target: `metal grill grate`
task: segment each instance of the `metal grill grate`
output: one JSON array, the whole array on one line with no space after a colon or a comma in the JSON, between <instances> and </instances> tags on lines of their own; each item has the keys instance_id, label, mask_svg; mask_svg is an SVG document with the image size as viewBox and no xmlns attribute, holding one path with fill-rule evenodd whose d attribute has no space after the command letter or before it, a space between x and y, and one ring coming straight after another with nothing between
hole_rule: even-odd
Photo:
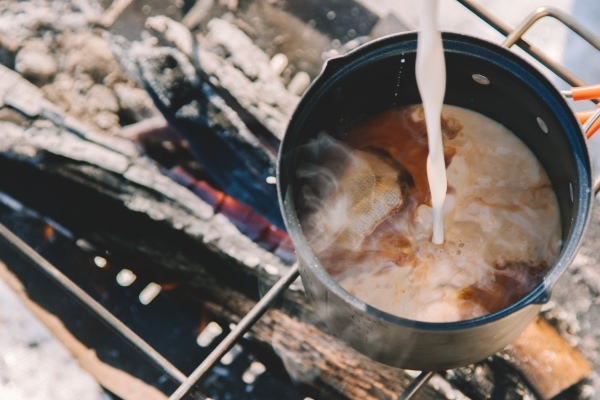
<instances>
[{"instance_id":1,"label":"metal grill grate","mask_svg":"<svg viewBox=\"0 0 600 400\"><path fill-rule=\"evenodd\" d=\"M0 235L3 239L61 287L85 305L90 311L143 355L155 366L179 386L168 399L173 400L182 399L187 396L199 400L208 398L193 389L219 361L229 351L240 341L244 334L255 324L274 302L299 276L298 265L294 265L262 298L255 306L231 331L189 376L181 372L160 353L80 287L7 228L0 224ZM461 4L507 38L501 45L509 48L515 45L521 48L571 86L582 86L586 84L543 52L521 38L535 22L545 17L551 17L558 20L600 51L600 39L564 12L551 8L541 8L535 11L529 16L514 30L507 26L495 16L471 0L456 0ZM399 399L412 399L434 374L433 372L422 372Z\"/></svg>"}]
</instances>

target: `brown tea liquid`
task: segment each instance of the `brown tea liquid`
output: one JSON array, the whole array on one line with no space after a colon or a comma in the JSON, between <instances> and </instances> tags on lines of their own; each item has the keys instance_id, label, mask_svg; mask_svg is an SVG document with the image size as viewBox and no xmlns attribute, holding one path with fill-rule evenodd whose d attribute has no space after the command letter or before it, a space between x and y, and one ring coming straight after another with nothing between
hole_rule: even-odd
<instances>
[{"instance_id":1,"label":"brown tea liquid","mask_svg":"<svg viewBox=\"0 0 600 400\"><path fill-rule=\"evenodd\" d=\"M478 113L452 106L443 106L442 128L448 192L444 208L444 244L438 245L431 243L432 229L431 197L426 169L428 144L422 106L411 106L387 111L354 128L330 149L315 175L334 180L333 189L321 198L307 199L319 205L318 210L307 216L302 223L311 247L325 268L350 293L369 304L389 313L410 319L434 322L453 321L474 318L504 308L527 294L542 278L557 257L561 242L560 217L556 198L547 175L533 154L515 135L499 124Z\"/></svg>"}]
</instances>

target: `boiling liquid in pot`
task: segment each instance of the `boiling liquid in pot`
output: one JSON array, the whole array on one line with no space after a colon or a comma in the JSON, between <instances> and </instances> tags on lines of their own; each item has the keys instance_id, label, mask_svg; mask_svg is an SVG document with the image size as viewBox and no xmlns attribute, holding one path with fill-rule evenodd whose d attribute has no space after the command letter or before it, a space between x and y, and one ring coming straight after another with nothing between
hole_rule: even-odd
<instances>
[{"instance_id":1,"label":"boiling liquid in pot","mask_svg":"<svg viewBox=\"0 0 600 400\"><path fill-rule=\"evenodd\" d=\"M428 143L422 106L409 106L383 112L351 130L339 141L323 135L312 147L325 154L317 165L306 165L298 171L304 183L301 192L301 203L306 211L301 223L310 245L324 267L348 292L376 308L398 316L420 321L445 322L475 318L504 308L527 294L541 279L556 259L561 245L560 217L557 200L546 172L531 152L515 135L493 120L473 111L445 105L442 114L443 149L448 182L448 193L444 207L445 241L440 245L432 243L432 216L431 197L426 170Z\"/></svg>"}]
</instances>

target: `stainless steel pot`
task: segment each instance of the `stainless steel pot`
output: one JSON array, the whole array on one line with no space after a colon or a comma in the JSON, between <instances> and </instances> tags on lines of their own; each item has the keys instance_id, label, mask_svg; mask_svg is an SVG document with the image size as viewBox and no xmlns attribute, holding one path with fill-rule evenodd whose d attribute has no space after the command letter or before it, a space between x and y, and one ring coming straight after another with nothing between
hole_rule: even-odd
<instances>
[{"instance_id":1,"label":"stainless steel pot","mask_svg":"<svg viewBox=\"0 0 600 400\"><path fill-rule=\"evenodd\" d=\"M544 166L553 184L560 206L563 238L562 252L543 281L522 299L500 311L475 319L450 323L428 323L399 318L376 309L352 296L336 283L324 269L309 247L300 225L298 195L302 182L296 171L304 159L297 149L313 140L322 131L339 135L355 122L394 106L421 103L414 73L417 42L417 33L406 33L387 37L367 44L343 56L329 60L321 73L304 95L291 119L281 146L278 167L278 194L286 225L296 248L303 284L320 317L333 333L364 354L380 362L397 367L429 371L441 370L467 365L485 358L511 343L535 317L549 297L551 288L575 257L590 216L592 200L592 177L589 155L579 123L560 92L533 66L511 51L481 39L458 34L443 33L447 72L446 103L477 111L499 122L519 136Z\"/></svg>"}]
</instances>

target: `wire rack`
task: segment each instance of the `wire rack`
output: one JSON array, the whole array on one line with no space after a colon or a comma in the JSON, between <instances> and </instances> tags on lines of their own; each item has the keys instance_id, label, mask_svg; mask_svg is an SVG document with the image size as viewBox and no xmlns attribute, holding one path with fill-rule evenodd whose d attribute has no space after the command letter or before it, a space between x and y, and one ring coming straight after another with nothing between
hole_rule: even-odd
<instances>
[{"instance_id":1,"label":"wire rack","mask_svg":"<svg viewBox=\"0 0 600 400\"><path fill-rule=\"evenodd\" d=\"M157 368L162 371L175 383L180 386L170 395L169 400L177 400L185 398L193 398L197 400L208 399L195 390L196 386L230 349L231 350L273 304L276 299L299 277L299 269L297 264L292 266L245 316L189 376L185 375L160 353L69 278L6 227L0 224L0 237L30 261L42 272L49 277L59 286L86 306L92 313L143 355ZM523 39L523 35L540 19L550 17L559 21L594 47L600 51L600 38L569 15L558 9L547 7L540 8L531 13L517 28L512 29L476 2L469 0L455 0L507 38L501 45L508 48L518 46L571 86L585 86L586 84L560 64L549 57L543 52ZM425 371L416 377L398 400L411 400L436 372Z\"/></svg>"}]
</instances>

